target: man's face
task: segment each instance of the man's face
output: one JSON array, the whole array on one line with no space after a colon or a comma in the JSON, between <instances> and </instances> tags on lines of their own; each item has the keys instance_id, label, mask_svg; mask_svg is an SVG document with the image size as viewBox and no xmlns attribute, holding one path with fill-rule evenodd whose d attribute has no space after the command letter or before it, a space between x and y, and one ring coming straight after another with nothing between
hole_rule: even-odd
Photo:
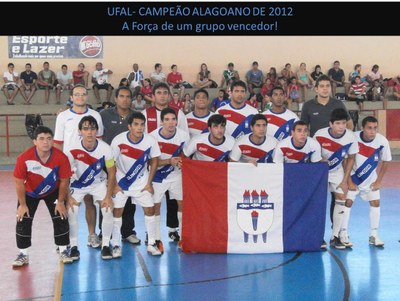
<instances>
[{"instance_id":1,"label":"man's face","mask_svg":"<svg viewBox=\"0 0 400 301\"><path fill-rule=\"evenodd\" d=\"M295 143L297 144L304 145L307 139L309 130L308 131L308 127L305 125L297 125L295 129L293 130L292 131L292 137Z\"/></svg>"},{"instance_id":2,"label":"man's face","mask_svg":"<svg viewBox=\"0 0 400 301\"><path fill-rule=\"evenodd\" d=\"M261 138L265 136L267 131L267 124L265 120L257 120L256 122L251 128L252 131L254 136L258 138Z\"/></svg>"},{"instance_id":3,"label":"man's face","mask_svg":"<svg viewBox=\"0 0 400 301\"><path fill-rule=\"evenodd\" d=\"M169 95L169 90L163 87L162 87L158 89L154 92L154 100L156 105L164 106L168 103Z\"/></svg>"},{"instance_id":4,"label":"man's face","mask_svg":"<svg viewBox=\"0 0 400 301\"><path fill-rule=\"evenodd\" d=\"M53 145L53 136L48 133L42 133L38 135L36 139L33 140L34 144L36 147L38 151L45 152L49 152Z\"/></svg>"},{"instance_id":5,"label":"man's face","mask_svg":"<svg viewBox=\"0 0 400 301\"><path fill-rule=\"evenodd\" d=\"M126 110L130 107L132 102L131 93L127 90L123 90L120 90L118 95L119 96L115 97L115 101L117 108L122 110Z\"/></svg>"},{"instance_id":6,"label":"man's face","mask_svg":"<svg viewBox=\"0 0 400 301\"><path fill-rule=\"evenodd\" d=\"M200 93L197 93L195 98L194 100L194 104L195 108L202 109L207 108L209 105L209 100L206 95L206 94L202 92L198 92Z\"/></svg>"},{"instance_id":7,"label":"man's face","mask_svg":"<svg viewBox=\"0 0 400 301\"><path fill-rule=\"evenodd\" d=\"M49 69L49 65L50 64L47 63L43 64L43 69L46 71L50 70Z\"/></svg>"},{"instance_id":8,"label":"man's face","mask_svg":"<svg viewBox=\"0 0 400 301\"><path fill-rule=\"evenodd\" d=\"M72 97L73 105L79 107L86 106L87 98L88 97L86 89L83 87L76 87L73 91Z\"/></svg>"},{"instance_id":9,"label":"man's face","mask_svg":"<svg viewBox=\"0 0 400 301\"><path fill-rule=\"evenodd\" d=\"M138 64L133 64L133 69L135 72L138 71L139 68Z\"/></svg>"},{"instance_id":10,"label":"man's face","mask_svg":"<svg viewBox=\"0 0 400 301\"><path fill-rule=\"evenodd\" d=\"M28 74L31 70L31 66L30 65L26 65L25 68L25 70Z\"/></svg>"},{"instance_id":11,"label":"man's face","mask_svg":"<svg viewBox=\"0 0 400 301\"><path fill-rule=\"evenodd\" d=\"M339 69L340 65L340 63L334 63L334 69L337 70Z\"/></svg>"},{"instance_id":12,"label":"man's face","mask_svg":"<svg viewBox=\"0 0 400 301\"><path fill-rule=\"evenodd\" d=\"M78 131L82 137L83 141L89 143L93 142L96 138L97 130L96 126L92 124L92 125L88 122L84 122L82 125L82 129Z\"/></svg>"},{"instance_id":13,"label":"man's face","mask_svg":"<svg viewBox=\"0 0 400 301\"><path fill-rule=\"evenodd\" d=\"M271 100L272 104L276 107L282 107L284 105L285 95L283 91L281 90L276 90L278 89L274 90L271 96Z\"/></svg>"},{"instance_id":14,"label":"man's face","mask_svg":"<svg viewBox=\"0 0 400 301\"><path fill-rule=\"evenodd\" d=\"M231 92L231 98L232 102L233 102L239 105L243 104L245 101L245 97L246 91L244 87L238 86L234 86Z\"/></svg>"},{"instance_id":15,"label":"man's face","mask_svg":"<svg viewBox=\"0 0 400 301\"><path fill-rule=\"evenodd\" d=\"M365 126L363 128L363 134L365 139L369 141L374 140L376 136L378 129L378 123L374 122L367 122Z\"/></svg>"},{"instance_id":16,"label":"man's face","mask_svg":"<svg viewBox=\"0 0 400 301\"><path fill-rule=\"evenodd\" d=\"M325 98L329 97L331 92L331 85L330 81L327 81L323 80L319 82L317 87L316 88L316 92L318 96Z\"/></svg>"},{"instance_id":17,"label":"man's face","mask_svg":"<svg viewBox=\"0 0 400 301\"><path fill-rule=\"evenodd\" d=\"M209 131L211 135L214 139L219 140L223 139L225 133L226 125L218 124L212 124L210 128L209 126Z\"/></svg>"},{"instance_id":18,"label":"man's face","mask_svg":"<svg viewBox=\"0 0 400 301\"><path fill-rule=\"evenodd\" d=\"M175 115L171 113L169 113L165 115L162 122L163 128L169 132L175 132L177 125L177 119Z\"/></svg>"},{"instance_id":19,"label":"man's face","mask_svg":"<svg viewBox=\"0 0 400 301\"><path fill-rule=\"evenodd\" d=\"M145 122L143 120L139 119L133 119L132 123L128 125L129 133L130 131L130 138L134 140L138 140L142 138L144 131L145 126Z\"/></svg>"},{"instance_id":20,"label":"man's face","mask_svg":"<svg viewBox=\"0 0 400 301\"><path fill-rule=\"evenodd\" d=\"M338 120L338 121L330 122L330 126L332 130L332 135L336 137L343 135L346 129L347 120Z\"/></svg>"}]
</instances>

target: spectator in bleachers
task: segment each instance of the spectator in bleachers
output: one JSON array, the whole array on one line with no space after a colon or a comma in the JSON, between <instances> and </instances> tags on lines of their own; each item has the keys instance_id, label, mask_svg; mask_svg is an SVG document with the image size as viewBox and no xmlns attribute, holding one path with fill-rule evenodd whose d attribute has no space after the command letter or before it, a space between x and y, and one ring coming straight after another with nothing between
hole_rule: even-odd
<instances>
[{"instance_id":1,"label":"spectator in bleachers","mask_svg":"<svg viewBox=\"0 0 400 301\"><path fill-rule=\"evenodd\" d=\"M197 75L197 80L194 84L195 87L200 89L201 88L217 88L218 86L216 82L211 79L211 73L208 69L207 65L204 63L202 63L201 66L200 71Z\"/></svg>"},{"instance_id":2,"label":"spectator in bleachers","mask_svg":"<svg viewBox=\"0 0 400 301\"><path fill-rule=\"evenodd\" d=\"M288 109L292 111L292 103L297 101L298 105L298 110L301 111L303 106L304 100L301 96L301 95L300 91L301 87L297 82L297 78L294 76L290 78L290 82L288 85L287 90L287 94L288 98L287 99L288 105Z\"/></svg>"},{"instance_id":3,"label":"spectator in bleachers","mask_svg":"<svg viewBox=\"0 0 400 301\"><path fill-rule=\"evenodd\" d=\"M356 101L357 105L358 105L360 110L363 110L363 103L366 98L367 88L366 84L365 83L361 81L361 77L357 75L354 79L354 83L351 85L349 93L349 99L352 100Z\"/></svg>"},{"instance_id":4,"label":"spectator in bleachers","mask_svg":"<svg viewBox=\"0 0 400 301\"><path fill-rule=\"evenodd\" d=\"M164 82L165 84L166 80L166 77L164 73L163 71L162 73L162 66L160 63L156 63L154 67L155 70L150 74L150 76L151 84L153 85L157 83Z\"/></svg>"},{"instance_id":5,"label":"spectator in bleachers","mask_svg":"<svg viewBox=\"0 0 400 301\"><path fill-rule=\"evenodd\" d=\"M228 83L231 79L236 80L240 80L240 77L238 71L234 70L234 65L232 62L228 64L228 69L224 70L222 76L220 88L224 88L225 85L228 86Z\"/></svg>"},{"instance_id":6,"label":"spectator in bleachers","mask_svg":"<svg viewBox=\"0 0 400 301\"><path fill-rule=\"evenodd\" d=\"M266 78L266 79L261 89L260 94L261 92L262 96L264 96L268 94L268 96L274 87L274 84L272 82L270 78Z\"/></svg>"},{"instance_id":7,"label":"spectator in bleachers","mask_svg":"<svg viewBox=\"0 0 400 301\"><path fill-rule=\"evenodd\" d=\"M329 77L332 83L332 96L335 97L337 87L345 87L345 93L348 94L348 91L346 91L345 82L345 75L344 71L340 67L340 63L339 61L335 61L333 67L334 68L329 69L328 74Z\"/></svg>"},{"instance_id":8,"label":"spectator in bleachers","mask_svg":"<svg viewBox=\"0 0 400 301\"><path fill-rule=\"evenodd\" d=\"M396 98L396 100L400 100L400 78L399 76L395 78L393 78L393 80L395 84L393 88L393 96L397 97Z\"/></svg>"},{"instance_id":9,"label":"spectator in bleachers","mask_svg":"<svg viewBox=\"0 0 400 301\"><path fill-rule=\"evenodd\" d=\"M287 63L283 69L281 71L281 76L284 77L287 82L289 82L289 79L294 76L295 76L295 74L292 70L291 68L291 64L289 63Z\"/></svg>"},{"instance_id":10,"label":"spectator in bleachers","mask_svg":"<svg viewBox=\"0 0 400 301\"><path fill-rule=\"evenodd\" d=\"M381 81L378 79L377 79L373 81L373 85L371 89L371 93L372 99L373 102L378 101L383 101L384 97L384 93Z\"/></svg>"},{"instance_id":11,"label":"spectator in bleachers","mask_svg":"<svg viewBox=\"0 0 400 301\"><path fill-rule=\"evenodd\" d=\"M183 110L185 114L192 112L193 106L193 101L190 94L189 93L185 93L183 100L184 104L184 108Z\"/></svg>"},{"instance_id":12,"label":"spectator in bleachers","mask_svg":"<svg viewBox=\"0 0 400 301\"><path fill-rule=\"evenodd\" d=\"M257 109L258 111L259 109L259 103L257 101L257 94L253 93L250 93L250 94L246 102L245 103Z\"/></svg>"},{"instance_id":13,"label":"spectator in bleachers","mask_svg":"<svg viewBox=\"0 0 400 301\"><path fill-rule=\"evenodd\" d=\"M85 70L85 65L82 63L81 62L78 66L78 70L74 70L72 73L73 77L73 84L76 85L80 84L81 85L85 86L87 90L91 88L88 87L89 81L89 72Z\"/></svg>"},{"instance_id":14,"label":"spectator in bleachers","mask_svg":"<svg viewBox=\"0 0 400 301\"><path fill-rule=\"evenodd\" d=\"M149 78L145 78L143 82L143 85L140 92L143 96L145 101L146 101L147 107L149 107L153 106L153 95L151 81Z\"/></svg>"},{"instance_id":15,"label":"spectator in bleachers","mask_svg":"<svg viewBox=\"0 0 400 301\"><path fill-rule=\"evenodd\" d=\"M57 77L56 75L57 80L56 91L56 98L57 104L60 104L61 93L65 90L70 90L73 86L73 77L71 71L69 71L67 66L68 65L64 64L62 66L62 70L57 72Z\"/></svg>"},{"instance_id":16,"label":"spectator in bleachers","mask_svg":"<svg viewBox=\"0 0 400 301\"><path fill-rule=\"evenodd\" d=\"M356 76L359 76L362 82L366 83L366 85L368 85L368 81L367 83L366 78L361 76L361 72L362 66L361 64L357 64L354 66L354 70L349 74L349 80L350 84L353 84Z\"/></svg>"},{"instance_id":17,"label":"spectator in bleachers","mask_svg":"<svg viewBox=\"0 0 400 301\"><path fill-rule=\"evenodd\" d=\"M266 75L266 79L270 79L271 84L274 85L276 84L278 77L277 72L275 67L271 67L269 71Z\"/></svg>"},{"instance_id":18,"label":"spectator in bleachers","mask_svg":"<svg viewBox=\"0 0 400 301\"><path fill-rule=\"evenodd\" d=\"M314 86L314 82L309 73L306 69L306 64L301 62L300 67L296 75L298 84L303 88L303 99L307 99L308 95L307 94L308 89L313 87Z\"/></svg>"},{"instance_id":19,"label":"spectator in bleachers","mask_svg":"<svg viewBox=\"0 0 400 301\"><path fill-rule=\"evenodd\" d=\"M146 104L146 101L144 99L142 94L140 92L138 95L137 93L136 100L135 98L132 102L131 108L134 110L138 111L142 111L147 108Z\"/></svg>"},{"instance_id":20,"label":"spectator in bleachers","mask_svg":"<svg viewBox=\"0 0 400 301\"><path fill-rule=\"evenodd\" d=\"M280 76L282 77L279 77L277 82L275 86L277 86L278 88L278 86L282 88L285 92L286 94L288 82L287 81L285 78L286 77Z\"/></svg>"},{"instance_id":21,"label":"spectator in bleachers","mask_svg":"<svg viewBox=\"0 0 400 301\"><path fill-rule=\"evenodd\" d=\"M171 71L167 76L167 82L170 88L171 94L173 93L173 89L177 89L180 91L179 96L179 97L183 98L185 87L184 89L183 82L183 78L181 73L179 71L178 73L178 68L176 64L173 64L171 67Z\"/></svg>"},{"instance_id":22,"label":"spectator in bleachers","mask_svg":"<svg viewBox=\"0 0 400 301\"><path fill-rule=\"evenodd\" d=\"M56 75L51 69L50 71L50 66L48 62L44 62L43 65L43 69L38 73L38 77L37 84L39 89L44 90L45 90L45 104L49 104L50 90L51 90L55 88L56 80Z\"/></svg>"},{"instance_id":23,"label":"spectator in bleachers","mask_svg":"<svg viewBox=\"0 0 400 301\"><path fill-rule=\"evenodd\" d=\"M2 89L7 100L7 104L10 105L14 105L13 101L17 94L19 90L19 77L18 73L14 70L14 64L9 62L7 71L4 72L3 75L4 84ZM13 91L11 93L11 95L9 91Z\"/></svg>"},{"instance_id":24,"label":"spectator in bleachers","mask_svg":"<svg viewBox=\"0 0 400 301\"><path fill-rule=\"evenodd\" d=\"M212 100L211 107L211 111L214 112L220 107L229 103L228 99L229 97L224 89L220 89L218 93L218 96Z\"/></svg>"},{"instance_id":25,"label":"spectator in bleachers","mask_svg":"<svg viewBox=\"0 0 400 301\"><path fill-rule=\"evenodd\" d=\"M140 93L141 88L143 85L144 76L143 71L139 69L139 65L136 63L133 64L133 69L127 76L129 87L133 93L132 96L135 97Z\"/></svg>"},{"instance_id":26,"label":"spectator in bleachers","mask_svg":"<svg viewBox=\"0 0 400 301\"><path fill-rule=\"evenodd\" d=\"M122 78L119 83L119 86L117 87L125 87L129 88L129 82L127 78Z\"/></svg>"},{"instance_id":27,"label":"spectator in bleachers","mask_svg":"<svg viewBox=\"0 0 400 301\"><path fill-rule=\"evenodd\" d=\"M264 77L263 72L259 69L258 68L259 65L257 61L252 62L252 69L249 70L246 74L246 79L249 93L255 93L254 89L257 88L261 88L264 82Z\"/></svg>"},{"instance_id":28,"label":"spectator in bleachers","mask_svg":"<svg viewBox=\"0 0 400 301\"><path fill-rule=\"evenodd\" d=\"M33 97L35 93L37 88L36 85L37 78L37 74L31 70L31 65L32 64L28 63L25 66L25 71L21 72L20 78L21 82L21 87L20 85L21 92L26 104L30 105L31 104L31 100Z\"/></svg>"},{"instance_id":29,"label":"spectator in bleachers","mask_svg":"<svg viewBox=\"0 0 400 301\"><path fill-rule=\"evenodd\" d=\"M184 108L184 104L183 102L180 98L178 93L176 92L174 92L172 96L172 99L168 102L169 107L173 108L177 110L182 110L182 112Z\"/></svg>"},{"instance_id":30,"label":"spectator in bleachers","mask_svg":"<svg viewBox=\"0 0 400 301\"><path fill-rule=\"evenodd\" d=\"M381 86L383 95L385 95L387 90L387 83L388 82L384 81L383 76L380 72L379 70L379 66L375 64L372 68L371 71L367 74L366 79L371 87L373 88L376 87L376 81L378 81L380 86Z\"/></svg>"},{"instance_id":31,"label":"spectator in bleachers","mask_svg":"<svg viewBox=\"0 0 400 301\"><path fill-rule=\"evenodd\" d=\"M311 79L312 77L313 81L316 81L322 74L323 76L323 73L320 65L316 65L314 68L314 70L311 74Z\"/></svg>"},{"instance_id":32,"label":"spectator in bleachers","mask_svg":"<svg viewBox=\"0 0 400 301\"><path fill-rule=\"evenodd\" d=\"M100 95L99 90L103 89L107 91L107 101L110 102L111 98L112 90L114 89L112 85L108 82L108 76L112 74L113 73L111 70L103 68L103 64L101 62L97 62L99 63L96 63L96 69L93 73L92 78L93 87L93 91L97 100L97 103L102 103L100 97Z\"/></svg>"}]
</instances>

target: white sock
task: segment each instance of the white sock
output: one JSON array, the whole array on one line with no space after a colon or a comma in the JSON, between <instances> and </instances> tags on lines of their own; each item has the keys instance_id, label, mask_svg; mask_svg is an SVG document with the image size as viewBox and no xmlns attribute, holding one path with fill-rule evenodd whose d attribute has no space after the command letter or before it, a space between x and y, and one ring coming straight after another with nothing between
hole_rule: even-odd
<instances>
[{"instance_id":1,"label":"white sock","mask_svg":"<svg viewBox=\"0 0 400 301\"><path fill-rule=\"evenodd\" d=\"M120 234L122 222L122 217L115 218L114 216L113 222L112 239L112 245L115 246L120 246L121 242L121 232Z\"/></svg>"},{"instance_id":2,"label":"white sock","mask_svg":"<svg viewBox=\"0 0 400 301\"><path fill-rule=\"evenodd\" d=\"M302 102L298 104L299 111L302 111L303 105L305 103Z\"/></svg>"},{"instance_id":3,"label":"white sock","mask_svg":"<svg viewBox=\"0 0 400 301\"><path fill-rule=\"evenodd\" d=\"M75 206L74 204L73 209L73 213L71 208L68 209L68 217L69 227L70 235L69 233L70 239L70 243L71 247L76 246L77 246L78 240L78 220L79 206Z\"/></svg>"},{"instance_id":4,"label":"white sock","mask_svg":"<svg viewBox=\"0 0 400 301\"><path fill-rule=\"evenodd\" d=\"M378 229L380 220L380 207L374 207L370 206L370 236L374 236L374 238L377 234Z\"/></svg>"},{"instance_id":5,"label":"white sock","mask_svg":"<svg viewBox=\"0 0 400 301\"><path fill-rule=\"evenodd\" d=\"M29 248L24 248L26 249L19 249L19 252L25 255L28 255Z\"/></svg>"},{"instance_id":6,"label":"white sock","mask_svg":"<svg viewBox=\"0 0 400 301\"><path fill-rule=\"evenodd\" d=\"M110 241L111 235L113 231L113 225L114 219L112 211L110 208L101 208L101 211L103 215L102 226L102 247L107 246L108 248Z\"/></svg>"},{"instance_id":7,"label":"white sock","mask_svg":"<svg viewBox=\"0 0 400 301\"><path fill-rule=\"evenodd\" d=\"M344 212L342 220L342 222L341 226L340 231L346 231L347 233L348 228L349 220L351 209L351 207L348 207L344 206Z\"/></svg>"},{"instance_id":8,"label":"white sock","mask_svg":"<svg viewBox=\"0 0 400 301\"><path fill-rule=\"evenodd\" d=\"M64 246L59 246L58 245L60 254L65 251L66 251L68 246L66 245Z\"/></svg>"},{"instance_id":9,"label":"white sock","mask_svg":"<svg viewBox=\"0 0 400 301\"><path fill-rule=\"evenodd\" d=\"M160 219L160 215L155 215L155 237L154 235L155 240L161 240L161 232L160 227L161 227L160 223L161 217Z\"/></svg>"},{"instance_id":10,"label":"white sock","mask_svg":"<svg viewBox=\"0 0 400 301\"><path fill-rule=\"evenodd\" d=\"M331 239L333 239L334 236L338 237L342 222L344 211L344 202L343 202L336 200L336 201L333 213L333 220L332 235Z\"/></svg>"},{"instance_id":11,"label":"white sock","mask_svg":"<svg viewBox=\"0 0 400 301\"><path fill-rule=\"evenodd\" d=\"M178 229L174 228L172 228L168 227L168 231L169 233L174 232Z\"/></svg>"},{"instance_id":12,"label":"white sock","mask_svg":"<svg viewBox=\"0 0 400 301\"><path fill-rule=\"evenodd\" d=\"M179 212L177 213L179 224L180 229L182 229L182 212L177 211Z\"/></svg>"},{"instance_id":13,"label":"white sock","mask_svg":"<svg viewBox=\"0 0 400 301\"><path fill-rule=\"evenodd\" d=\"M148 243L149 245L153 245L155 242L155 216L149 216L145 215L145 225L148 235Z\"/></svg>"}]
</instances>

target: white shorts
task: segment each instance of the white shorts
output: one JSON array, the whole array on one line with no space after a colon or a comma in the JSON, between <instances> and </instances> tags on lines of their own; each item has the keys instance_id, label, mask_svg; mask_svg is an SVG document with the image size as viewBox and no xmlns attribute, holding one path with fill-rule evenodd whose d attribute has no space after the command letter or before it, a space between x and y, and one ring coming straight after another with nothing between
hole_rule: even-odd
<instances>
[{"instance_id":1,"label":"white shorts","mask_svg":"<svg viewBox=\"0 0 400 301\"><path fill-rule=\"evenodd\" d=\"M357 195L360 194L360 198L364 201L367 201L380 200L380 190L376 190L374 191L370 189L367 189L359 190L358 189L354 191L349 190L347 194L347 199L354 201Z\"/></svg>"},{"instance_id":2,"label":"white shorts","mask_svg":"<svg viewBox=\"0 0 400 301\"><path fill-rule=\"evenodd\" d=\"M171 199L175 199L181 201L183 200L182 183L182 178L178 177L175 181L171 182L163 183L153 182L154 194L154 202L156 203L160 203L166 191L169 191L169 194Z\"/></svg>"},{"instance_id":3,"label":"white shorts","mask_svg":"<svg viewBox=\"0 0 400 301\"><path fill-rule=\"evenodd\" d=\"M151 193L146 190L142 192L140 190L136 191L120 191L115 195L113 195L112 200L113 200L114 208L123 208L125 205L128 198L131 197L133 203L137 204L143 207L153 207L154 205L153 197Z\"/></svg>"},{"instance_id":4,"label":"white shorts","mask_svg":"<svg viewBox=\"0 0 400 301\"><path fill-rule=\"evenodd\" d=\"M107 187L106 182L101 182L101 183L82 188L74 188L70 187L70 191L71 195L77 202L81 203L86 195L92 195L94 203L97 201L101 201L105 198L107 191Z\"/></svg>"},{"instance_id":5,"label":"white shorts","mask_svg":"<svg viewBox=\"0 0 400 301\"><path fill-rule=\"evenodd\" d=\"M331 172L329 172L328 179L329 187L329 191L332 192L339 193L343 193L343 190L340 188L338 188L342 181L344 176L343 170L341 169Z\"/></svg>"}]
</instances>

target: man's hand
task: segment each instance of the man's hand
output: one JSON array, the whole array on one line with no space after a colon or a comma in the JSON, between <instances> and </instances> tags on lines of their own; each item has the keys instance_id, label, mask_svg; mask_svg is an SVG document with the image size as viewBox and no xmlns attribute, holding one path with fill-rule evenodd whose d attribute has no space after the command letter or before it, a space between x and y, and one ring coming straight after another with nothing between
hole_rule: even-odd
<instances>
[{"instance_id":1,"label":"man's hand","mask_svg":"<svg viewBox=\"0 0 400 301\"><path fill-rule=\"evenodd\" d=\"M28 217L30 217L29 212L29 210L27 206L25 205L20 205L17 210L16 219L17 217L17 222L20 221L22 221L25 214Z\"/></svg>"},{"instance_id":2,"label":"man's hand","mask_svg":"<svg viewBox=\"0 0 400 301\"><path fill-rule=\"evenodd\" d=\"M57 215L57 212L61 217L61 219L67 219L68 215L67 210L63 202L58 201L55 207L55 215Z\"/></svg>"}]
</instances>

